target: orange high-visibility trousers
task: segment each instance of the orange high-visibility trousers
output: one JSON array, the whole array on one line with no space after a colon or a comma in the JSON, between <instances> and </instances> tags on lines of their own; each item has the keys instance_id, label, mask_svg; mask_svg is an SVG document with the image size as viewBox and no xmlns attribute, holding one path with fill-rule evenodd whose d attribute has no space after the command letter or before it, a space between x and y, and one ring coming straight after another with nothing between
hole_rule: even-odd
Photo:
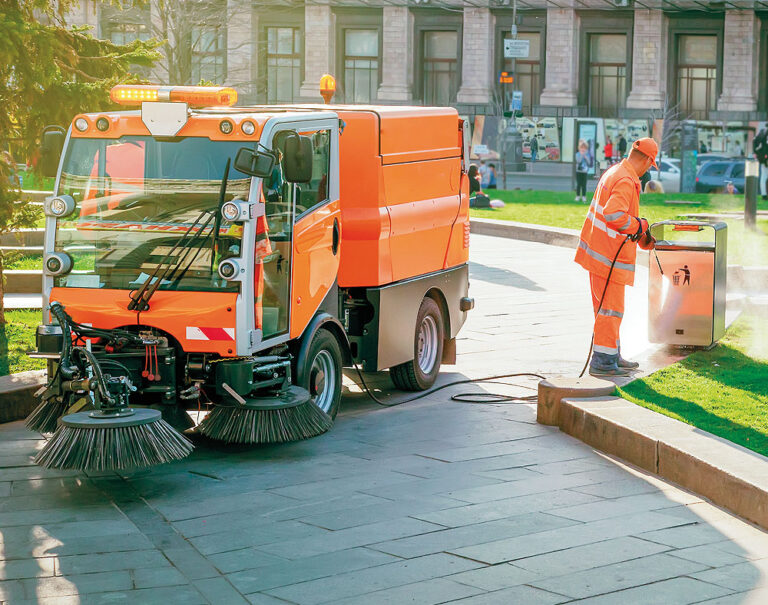
<instances>
[{"instance_id":1,"label":"orange high-visibility trousers","mask_svg":"<svg viewBox=\"0 0 768 605\"><path fill-rule=\"evenodd\" d=\"M603 301L602 307L598 310L603 292L606 286L606 280L590 271L590 282L592 299L595 316L594 338L593 351L617 356L619 349L620 327L624 312L625 285L613 281L609 282Z\"/></svg>"}]
</instances>

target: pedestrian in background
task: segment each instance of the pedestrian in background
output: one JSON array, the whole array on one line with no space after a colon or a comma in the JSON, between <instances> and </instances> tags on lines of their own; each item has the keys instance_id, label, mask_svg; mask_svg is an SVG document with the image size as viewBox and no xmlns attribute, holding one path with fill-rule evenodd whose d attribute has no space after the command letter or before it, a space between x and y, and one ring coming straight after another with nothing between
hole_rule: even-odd
<instances>
[{"instance_id":1,"label":"pedestrian in background","mask_svg":"<svg viewBox=\"0 0 768 605\"><path fill-rule=\"evenodd\" d=\"M531 139L530 144L531 158L531 162L534 163L536 161L539 148L537 137L535 134Z\"/></svg>"},{"instance_id":2,"label":"pedestrian in background","mask_svg":"<svg viewBox=\"0 0 768 605\"><path fill-rule=\"evenodd\" d=\"M481 187L486 187L488 184L488 167L485 162L485 160L481 159L479 167L477 167L480 178L480 183Z\"/></svg>"},{"instance_id":3,"label":"pedestrian in background","mask_svg":"<svg viewBox=\"0 0 768 605\"><path fill-rule=\"evenodd\" d=\"M613 163L613 146L610 137L606 137L606 142L604 148L604 156L609 168Z\"/></svg>"},{"instance_id":4,"label":"pedestrian in background","mask_svg":"<svg viewBox=\"0 0 768 605\"><path fill-rule=\"evenodd\" d=\"M495 164L491 163L488 168L488 183L486 187L488 189L497 189L497 174Z\"/></svg>"},{"instance_id":5,"label":"pedestrian in background","mask_svg":"<svg viewBox=\"0 0 768 605\"><path fill-rule=\"evenodd\" d=\"M768 199L768 179L764 178L768 168L768 124L766 122L753 139L753 151L755 159L758 161L760 168L760 180L762 184L758 184L763 188L763 199Z\"/></svg>"},{"instance_id":6,"label":"pedestrian in background","mask_svg":"<svg viewBox=\"0 0 768 605\"><path fill-rule=\"evenodd\" d=\"M589 153L587 142L582 139L578 143L578 151L574 157L576 176L576 196L575 201L579 201L586 202L586 187L589 170L592 164L592 157Z\"/></svg>"},{"instance_id":7,"label":"pedestrian in background","mask_svg":"<svg viewBox=\"0 0 768 605\"><path fill-rule=\"evenodd\" d=\"M621 358L619 336L624 310L625 285L633 285L635 272L636 246L650 250L656 244L649 231L648 220L639 217L640 175L646 173L655 163L658 147L653 138L643 138L634 142L629 157L607 170L599 181L580 235L575 261L589 272L591 293L595 318L592 353L589 370L593 376L623 376L640 365Z\"/></svg>"},{"instance_id":8,"label":"pedestrian in background","mask_svg":"<svg viewBox=\"0 0 768 605\"><path fill-rule=\"evenodd\" d=\"M627 142L623 134L621 134L618 141L618 161L621 161L625 157L627 150Z\"/></svg>"}]
</instances>

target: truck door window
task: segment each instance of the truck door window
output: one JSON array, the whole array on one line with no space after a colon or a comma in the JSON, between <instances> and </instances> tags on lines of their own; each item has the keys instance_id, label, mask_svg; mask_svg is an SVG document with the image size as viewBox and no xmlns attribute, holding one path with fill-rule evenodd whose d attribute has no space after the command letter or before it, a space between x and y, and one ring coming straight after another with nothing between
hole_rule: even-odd
<instances>
[{"instance_id":1,"label":"truck door window","mask_svg":"<svg viewBox=\"0 0 768 605\"><path fill-rule=\"evenodd\" d=\"M286 182L283 176L283 156L277 139L275 149L278 155L278 161L270 177L262 179L262 200L265 204L265 215L257 224L256 234L254 287L255 295L255 323L257 328L262 330L262 338L267 339L287 333L289 312L292 238L293 230L293 198L297 189L296 185Z\"/></svg>"},{"instance_id":2,"label":"truck door window","mask_svg":"<svg viewBox=\"0 0 768 605\"><path fill-rule=\"evenodd\" d=\"M309 183L303 183L298 185L296 205L296 220L300 219L305 213L320 205L326 203L329 199L329 188L328 178L330 167L330 152L331 138L329 130L317 130L319 131L300 132L301 135L310 137L312 141L313 159L312 177Z\"/></svg>"}]
</instances>

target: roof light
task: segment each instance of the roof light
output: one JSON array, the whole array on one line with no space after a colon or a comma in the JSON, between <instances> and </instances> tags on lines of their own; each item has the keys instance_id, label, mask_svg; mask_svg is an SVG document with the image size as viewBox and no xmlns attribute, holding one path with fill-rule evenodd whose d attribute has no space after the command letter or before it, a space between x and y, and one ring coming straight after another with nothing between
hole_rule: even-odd
<instances>
[{"instance_id":1,"label":"roof light","mask_svg":"<svg viewBox=\"0 0 768 605\"><path fill-rule=\"evenodd\" d=\"M108 130L109 126L109 122L107 118L103 117L101 117L97 119L96 124L98 130L103 132L104 131Z\"/></svg>"},{"instance_id":2,"label":"roof light","mask_svg":"<svg viewBox=\"0 0 768 605\"><path fill-rule=\"evenodd\" d=\"M329 104L336 91L336 83L335 79L332 75L328 74L324 74L320 80L320 92L326 104Z\"/></svg>"},{"instance_id":3,"label":"roof light","mask_svg":"<svg viewBox=\"0 0 768 605\"><path fill-rule=\"evenodd\" d=\"M248 119L241 124L241 128L244 134L249 136L254 134L255 130L255 126L253 122Z\"/></svg>"},{"instance_id":4,"label":"roof light","mask_svg":"<svg viewBox=\"0 0 768 605\"><path fill-rule=\"evenodd\" d=\"M119 104L128 105L139 105L143 102L165 101L178 102L184 102L191 106L201 107L216 106L231 106L237 102L237 92L229 87L185 86L128 85L119 85L111 88L110 95L111 100Z\"/></svg>"},{"instance_id":5,"label":"roof light","mask_svg":"<svg viewBox=\"0 0 768 605\"><path fill-rule=\"evenodd\" d=\"M81 132L85 132L88 129L89 125L88 121L84 118L80 117L75 119L74 124L76 129Z\"/></svg>"}]
</instances>

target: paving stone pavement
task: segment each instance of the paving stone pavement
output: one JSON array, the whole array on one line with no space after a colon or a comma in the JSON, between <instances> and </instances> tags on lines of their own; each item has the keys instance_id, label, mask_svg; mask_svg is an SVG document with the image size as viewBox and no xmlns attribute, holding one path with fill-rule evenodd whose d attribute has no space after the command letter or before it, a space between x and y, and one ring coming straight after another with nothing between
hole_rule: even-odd
<instances>
[{"instance_id":1,"label":"paving stone pavement","mask_svg":"<svg viewBox=\"0 0 768 605\"><path fill-rule=\"evenodd\" d=\"M450 401L455 392L531 393L537 380L520 378L504 384L466 385L446 389L401 407L383 409L371 403L350 380L334 430L315 439L277 447L231 448L198 439L196 452L182 462L132 474L82 474L41 470L29 462L43 442L17 422L0 426L0 601L16 604L120 603L395 604L635 603L768 603L768 535L689 493L599 454L554 428L537 425L532 404L478 405ZM586 277L572 262L570 249L473 235L471 285L477 304L459 340L459 364L446 370L440 381L519 371L578 374L592 329ZM645 340L643 271L628 301L624 353L645 359L646 368L670 358ZM368 376L382 397L398 398L384 374Z\"/></svg>"}]
</instances>

